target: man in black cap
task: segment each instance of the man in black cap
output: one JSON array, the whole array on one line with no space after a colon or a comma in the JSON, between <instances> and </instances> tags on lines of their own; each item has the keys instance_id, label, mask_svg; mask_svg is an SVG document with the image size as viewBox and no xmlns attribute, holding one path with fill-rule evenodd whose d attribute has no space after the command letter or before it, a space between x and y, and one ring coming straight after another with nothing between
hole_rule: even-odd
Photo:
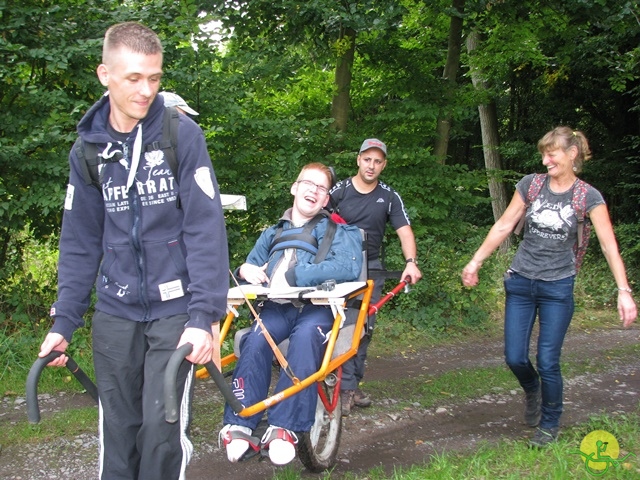
<instances>
[{"instance_id":1,"label":"man in black cap","mask_svg":"<svg viewBox=\"0 0 640 480\"><path fill-rule=\"evenodd\" d=\"M337 183L330 193L333 210L337 213L349 224L356 225L367 233L367 252L369 277L374 279L375 284L371 303L376 302L380 298L384 282L384 277L376 278L376 271L385 270L380 256L382 243L387 221L391 224L398 235L406 262L402 278L410 277L411 284L416 283L422 276L418 267L416 242L404 204L399 194L392 188L379 180L379 176L386 166L387 147L383 142L375 138L364 140L357 157L358 171L356 175ZM366 334L361 340L357 355L343 365L343 374L341 386L342 414L348 416L353 406L368 407L371 403L370 398L358 388L364 375L366 355L373 332L375 321L375 314L369 317Z\"/></svg>"}]
</instances>

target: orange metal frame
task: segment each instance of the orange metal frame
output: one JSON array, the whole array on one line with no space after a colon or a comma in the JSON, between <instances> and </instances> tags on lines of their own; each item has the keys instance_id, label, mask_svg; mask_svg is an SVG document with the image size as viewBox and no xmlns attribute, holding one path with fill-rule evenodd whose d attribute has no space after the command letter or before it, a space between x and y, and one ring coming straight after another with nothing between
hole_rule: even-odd
<instances>
[{"instance_id":1,"label":"orange metal frame","mask_svg":"<svg viewBox=\"0 0 640 480\"><path fill-rule=\"evenodd\" d=\"M360 341L362 331L368 315L369 305L373 290L373 280L368 280L364 286L350 293L345 301L363 294L362 301L354 330L350 348L345 352L332 359L335 346L343 319L340 314L336 314L332 330L322 362L318 370L313 374L303 379L298 383L253 405L247 406L238 414L243 417L248 417L261 412L279 402L296 394L313 383L323 381L327 375L335 370L356 354ZM222 344L231 330L231 326L237 315L231 308L220 330L220 343ZM221 359L222 368L231 364L239 358L232 353ZM201 368L196 373L197 378L205 378L209 375L205 368Z\"/></svg>"}]
</instances>

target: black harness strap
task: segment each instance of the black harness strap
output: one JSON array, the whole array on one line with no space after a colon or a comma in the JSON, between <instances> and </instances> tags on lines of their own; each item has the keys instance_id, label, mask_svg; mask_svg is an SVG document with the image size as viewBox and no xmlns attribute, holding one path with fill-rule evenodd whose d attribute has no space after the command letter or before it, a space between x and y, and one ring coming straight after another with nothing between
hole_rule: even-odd
<instances>
[{"instance_id":1,"label":"black harness strap","mask_svg":"<svg viewBox=\"0 0 640 480\"><path fill-rule=\"evenodd\" d=\"M315 256L314 263L317 264L323 261L326 257L331 247L337 226L328 216L326 212L321 212L303 226L303 227L284 230L281 226L278 228L269 249L269 257L276 251L292 248L300 249L308 252ZM328 218L329 221L323 238L319 246L317 240L313 233L314 227L324 218Z\"/></svg>"},{"instance_id":2,"label":"black harness strap","mask_svg":"<svg viewBox=\"0 0 640 480\"><path fill-rule=\"evenodd\" d=\"M335 233L337 228L337 224L329 218L326 231L322 241L315 256L314 263L318 264L323 261L326 257L331 247Z\"/></svg>"}]
</instances>

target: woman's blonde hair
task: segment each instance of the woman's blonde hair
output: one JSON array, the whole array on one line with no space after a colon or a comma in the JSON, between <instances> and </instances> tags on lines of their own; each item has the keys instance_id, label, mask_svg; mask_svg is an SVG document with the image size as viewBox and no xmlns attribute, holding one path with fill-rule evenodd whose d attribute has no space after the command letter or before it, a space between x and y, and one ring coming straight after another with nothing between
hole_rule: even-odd
<instances>
[{"instance_id":1,"label":"woman's blonde hair","mask_svg":"<svg viewBox=\"0 0 640 480\"><path fill-rule=\"evenodd\" d=\"M537 147L541 154L550 150L561 149L565 152L574 145L577 149L578 153L573 163L573 168L576 173L580 173L582 169L583 163L590 159L592 155L588 142L585 136L581 131L575 130L565 126L559 126L545 134L539 141Z\"/></svg>"}]
</instances>

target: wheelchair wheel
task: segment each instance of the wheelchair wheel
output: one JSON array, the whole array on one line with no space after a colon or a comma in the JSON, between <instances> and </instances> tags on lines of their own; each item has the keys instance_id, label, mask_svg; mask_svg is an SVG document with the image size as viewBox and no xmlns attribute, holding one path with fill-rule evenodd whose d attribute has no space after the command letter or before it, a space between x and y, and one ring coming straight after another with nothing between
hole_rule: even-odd
<instances>
[{"instance_id":1,"label":"wheelchair wheel","mask_svg":"<svg viewBox=\"0 0 640 480\"><path fill-rule=\"evenodd\" d=\"M324 381L322 387L327 398L332 399L333 395L337 395L336 406L333 412L328 412L319 394L316 408L315 421L310 431L299 434L298 455L304 466L312 472L318 473L330 469L335 465L341 436L342 422L340 392L336 390L334 386L328 386Z\"/></svg>"}]
</instances>

